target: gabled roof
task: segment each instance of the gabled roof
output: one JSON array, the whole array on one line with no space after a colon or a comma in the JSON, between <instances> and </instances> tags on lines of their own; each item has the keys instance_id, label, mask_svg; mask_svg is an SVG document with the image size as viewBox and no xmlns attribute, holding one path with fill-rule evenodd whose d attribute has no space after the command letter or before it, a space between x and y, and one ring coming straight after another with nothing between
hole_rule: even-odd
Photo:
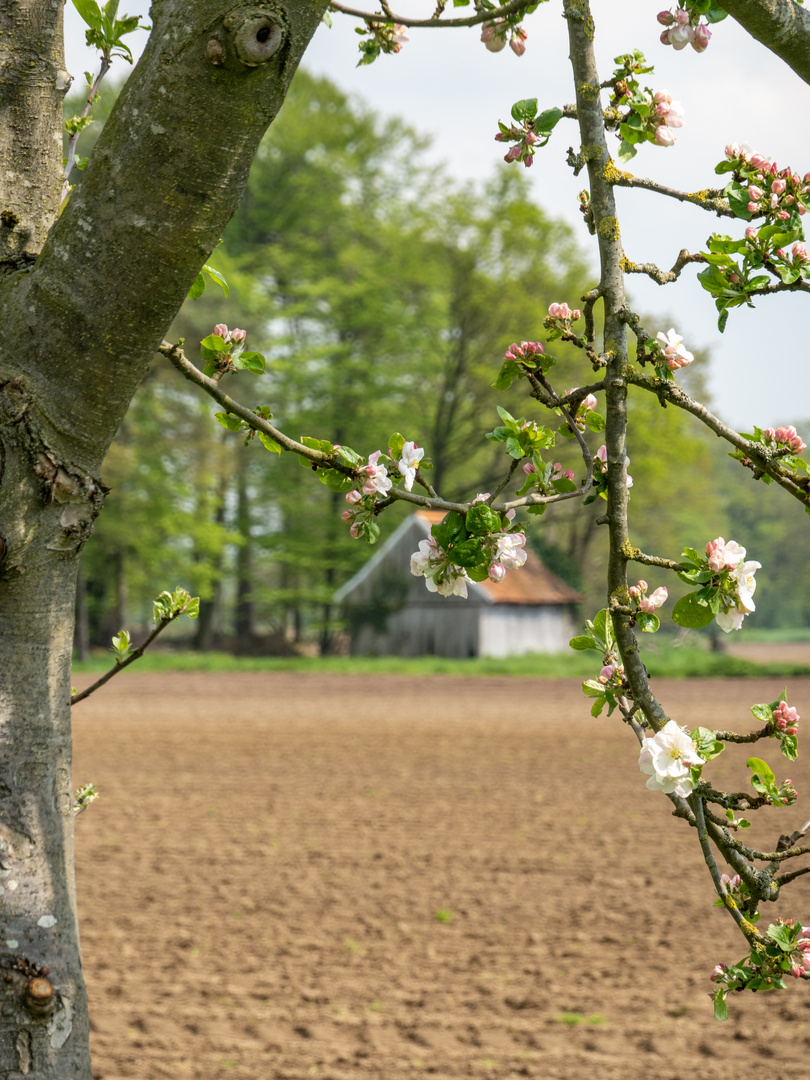
<instances>
[{"instance_id":1,"label":"gabled roof","mask_svg":"<svg viewBox=\"0 0 810 1080\"><path fill-rule=\"evenodd\" d=\"M518 570L510 570L502 582L496 584L488 579L482 582L468 582L468 589L487 604L551 605L576 603L582 601L583 597L550 571L534 553L528 551L527 562ZM441 521L445 517L445 512L420 510L404 520L388 539L356 574L335 593L335 602L341 603L363 582L370 576L392 550L398 546L408 532L414 532L414 551L420 540L430 535L431 526Z\"/></svg>"}]
</instances>

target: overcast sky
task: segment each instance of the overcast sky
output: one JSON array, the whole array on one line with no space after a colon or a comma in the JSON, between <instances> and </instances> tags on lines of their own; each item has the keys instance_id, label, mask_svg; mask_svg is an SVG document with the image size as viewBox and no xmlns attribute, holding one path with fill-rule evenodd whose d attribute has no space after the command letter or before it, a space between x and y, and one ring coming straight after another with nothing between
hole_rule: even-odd
<instances>
[{"instance_id":1,"label":"overcast sky","mask_svg":"<svg viewBox=\"0 0 810 1080\"><path fill-rule=\"evenodd\" d=\"M503 147L494 141L498 118L507 121L514 100L537 96L541 109L574 101L565 26L558 0L550 0L526 20L527 50L519 59L508 48L495 55L485 51L477 29L414 31L400 53L359 69L354 22L337 16L331 29L321 26L303 62L315 74L327 76L346 91L361 96L382 114L401 116L416 129L435 138L431 156L446 163L457 179L485 180L497 168L523 168L502 163ZM639 47L656 64L656 73L642 80L654 89L668 89L684 106L686 121L673 148L643 147L628 169L674 187L697 191L720 181L712 172L727 142L744 142L802 175L810 170L810 89L793 72L745 34L730 18L717 25L707 51L699 56L690 47L680 52L659 45L660 27L654 18L662 0L592 0L601 78L610 76L615 56ZM653 332L674 326L689 348L708 348L711 353L711 385L716 413L743 430L810 418L810 349L806 327L810 318L810 295L765 297L756 310L734 309L724 335L717 332L714 303L687 269L679 283L662 288L643 278L630 278L629 287L634 309L661 315L648 324ZM630 260L670 267L681 247L699 251L712 230L741 235L745 226L646 192L617 190L624 248ZM535 199L550 214L571 221L584 247L592 243L576 207L584 177L574 178L565 163L566 149L577 144L575 125L562 121L529 172ZM80 80L84 70L95 70L97 62L84 45L83 25L69 0L66 6L66 66ZM435 6L428 0L401 0L397 11L422 17ZM123 0L120 11L148 17L149 0ZM147 36L138 32L127 39L136 54ZM515 327L516 338L538 336L538 328ZM117 60L114 75L127 65Z\"/></svg>"}]
</instances>

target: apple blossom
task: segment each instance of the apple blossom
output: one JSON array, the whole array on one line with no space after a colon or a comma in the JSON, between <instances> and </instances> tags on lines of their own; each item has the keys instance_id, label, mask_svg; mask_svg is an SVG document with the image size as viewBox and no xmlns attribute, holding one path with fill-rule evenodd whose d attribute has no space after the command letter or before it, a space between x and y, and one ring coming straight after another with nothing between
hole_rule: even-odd
<instances>
[{"instance_id":1,"label":"apple blossom","mask_svg":"<svg viewBox=\"0 0 810 1080\"><path fill-rule=\"evenodd\" d=\"M423 448L418 448L414 442L409 441L404 443L401 453L401 457L398 463L398 470L405 479L404 486L406 491L411 491L413 486L419 464L423 457L425 452Z\"/></svg>"},{"instance_id":2,"label":"apple blossom","mask_svg":"<svg viewBox=\"0 0 810 1080\"><path fill-rule=\"evenodd\" d=\"M510 47L516 56L521 56L525 53L526 47L525 42L527 38L527 33L523 27L518 27L513 33L509 42Z\"/></svg>"},{"instance_id":3,"label":"apple blossom","mask_svg":"<svg viewBox=\"0 0 810 1080\"><path fill-rule=\"evenodd\" d=\"M673 370L691 364L694 360L693 354L684 348L682 339L672 327L666 335L662 332L657 332L657 337L663 346L662 351L667 367Z\"/></svg>"},{"instance_id":4,"label":"apple blossom","mask_svg":"<svg viewBox=\"0 0 810 1080\"><path fill-rule=\"evenodd\" d=\"M787 733L793 734L797 734L797 730L796 726L800 719L799 715L796 708L788 706L787 702L781 700L778 706L773 712L773 718L778 729Z\"/></svg>"},{"instance_id":5,"label":"apple blossom","mask_svg":"<svg viewBox=\"0 0 810 1080\"><path fill-rule=\"evenodd\" d=\"M392 51L396 53L400 52L403 44L409 41L405 26L394 22L391 36L394 43Z\"/></svg>"},{"instance_id":6,"label":"apple blossom","mask_svg":"<svg viewBox=\"0 0 810 1080\"><path fill-rule=\"evenodd\" d=\"M504 360L531 360L536 356L544 353L544 346L539 342L533 342L521 341L520 344L513 342L504 355Z\"/></svg>"},{"instance_id":7,"label":"apple blossom","mask_svg":"<svg viewBox=\"0 0 810 1080\"><path fill-rule=\"evenodd\" d=\"M463 568L451 564L449 558L439 547L434 536L419 542L419 550L410 557L410 573L415 576L424 576L427 590L444 596L457 595L467 599L467 575Z\"/></svg>"},{"instance_id":8,"label":"apple blossom","mask_svg":"<svg viewBox=\"0 0 810 1080\"><path fill-rule=\"evenodd\" d=\"M726 542L722 536L706 545L707 562L712 570L719 574L723 569L734 569L745 558L746 550L735 541Z\"/></svg>"},{"instance_id":9,"label":"apple blossom","mask_svg":"<svg viewBox=\"0 0 810 1080\"><path fill-rule=\"evenodd\" d=\"M501 19L496 21L483 24L480 40L484 43L487 50L491 52L499 52L507 45L506 34L506 30Z\"/></svg>"},{"instance_id":10,"label":"apple blossom","mask_svg":"<svg viewBox=\"0 0 810 1080\"><path fill-rule=\"evenodd\" d=\"M724 611L719 612L714 619L724 632L730 632L741 628L744 617L755 610L755 605L753 601L753 594L756 588L755 571L761 567L760 563L753 561L739 562L731 571L730 578L736 587L736 601Z\"/></svg>"},{"instance_id":11,"label":"apple blossom","mask_svg":"<svg viewBox=\"0 0 810 1080\"><path fill-rule=\"evenodd\" d=\"M648 614L653 614L656 608L660 607L666 602L668 595L667 587L663 586L657 589L652 593L645 597L641 597L639 601L639 606L641 611Z\"/></svg>"},{"instance_id":12,"label":"apple blossom","mask_svg":"<svg viewBox=\"0 0 810 1080\"><path fill-rule=\"evenodd\" d=\"M639 754L639 769L650 777L646 783L647 788L685 797L691 793L694 787L690 769L706 763L698 754L696 744L686 731L670 719L658 733L644 741Z\"/></svg>"},{"instance_id":13,"label":"apple blossom","mask_svg":"<svg viewBox=\"0 0 810 1080\"><path fill-rule=\"evenodd\" d=\"M388 476L386 466L377 464L382 451L378 450L369 456L367 465L360 468L359 472L366 477L362 489L363 493L369 495L374 494L387 495L392 486L392 482Z\"/></svg>"},{"instance_id":14,"label":"apple blossom","mask_svg":"<svg viewBox=\"0 0 810 1080\"><path fill-rule=\"evenodd\" d=\"M805 244L797 242L792 245L791 252L794 260L798 262L804 262L808 261L808 256Z\"/></svg>"},{"instance_id":15,"label":"apple blossom","mask_svg":"<svg viewBox=\"0 0 810 1080\"><path fill-rule=\"evenodd\" d=\"M701 22L695 29L693 39L691 43L694 50L699 53L703 52L707 48L712 35L707 24Z\"/></svg>"},{"instance_id":16,"label":"apple blossom","mask_svg":"<svg viewBox=\"0 0 810 1080\"><path fill-rule=\"evenodd\" d=\"M655 128L655 141L658 145L668 147L674 145L676 137L670 128L663 124Z\"/></svg>"},{"instance_id":17,"label":"apple blossom","mask_svg":"<svg viewBox=\"0 0 810 1080\"><path fill-rule=\"evenodd\" d=\"M526 538L525 534L519 532L499 534L497 538L497 548L495 556L495 562L499 563L508 569L518 569L523 566L527 558L527 554L525 550Z\"/></svg>"},{"instance_id":18,"label":"apple blossom","mask_svg":"<svg viewBox=\"0 0 810 1080\"><path fill-rule=\"evenodd\" d=\"M795 427L791 425L766 430L777 444L781 444L788 448L795 453L799 453L805 449L806 445L796 431Z\"/></svg>"},{"instance_id":19,"label":"apple blossom","mask_svg":"<svg viewBox=\"0 0 810 1080\"><path fill-rule=\"evenodd\" d=\"M507 571L503 564L495 562L490 565L488 572L488 577L495 583L499 583L505 578Z\"/></svg>"}]
</instances>

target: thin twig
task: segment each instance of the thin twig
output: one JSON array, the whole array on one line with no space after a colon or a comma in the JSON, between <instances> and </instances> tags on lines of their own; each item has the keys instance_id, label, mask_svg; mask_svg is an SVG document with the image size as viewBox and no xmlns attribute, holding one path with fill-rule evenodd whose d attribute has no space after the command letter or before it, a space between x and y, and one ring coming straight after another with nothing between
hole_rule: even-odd
<instances>
[{"instance_id":1,"label":"thin twig","mask_svg":"<svg viewBox=\"0 0 810 1080\"><path fill-rule=\"evenodd\" d=\"M605 179L615 186L646 190L672 198L678 201L692 204L717 215L735 218L737 217L720 189L708 189L692 193L678 190L649 179L638 178L627 172L617 169L611 161L605 168Z\"/></svg>"},{"instance_id":2,"label":"thin twig","mask_svg":"<svg viewBox=\"0 0 810 1080\"><path fill-rule=\"evenodd\" d=\"M68 705L73 706L86 698L106 683L114 676L141 657L149 646L162 631L182 613L178 612L169 617L163 618L140 646L129 653L125 659L118 662L94 683L83 691L72 695Z\"/></svg>"},{"instance_id":3,"label":"thin twig","mask_svg":"<svg viewBox=\"0 0 810 1080\"><path fill-rule=\"evenodd\" d=\"M799 480L780 465L776 456L763 445L747 439L726 425L707 408L694 400L675 383L652 375L643 374L629 365L624 373L627 382L657 395L661 401L666 401L692 414L717 435L742 451L750 468L756 472L765 473L805 506L810 506L810 490L804 480Z\"/></svg>"},{"instance_id":4,"label":"thin twig","mask_svg":"<svg viewBox=\"0 0 810 1080\"><path fill-rule=\"evenodd\" d=\"M658 284L663 285L671 283L678 279L684 267L692 263L706 263L705 256L701 253L691 254L686 249L682 249L672 267L669 271L663 271L652 263L636 264L623 255L623 270L629 274L645 274Z\"/></svg>"},{"instance_id":5,"label":"thin twig","mask_svg":"<svg viewBox=\"0 0 810 1080\"><path fill-rule=\"evenodd\" d=\"M393 13L387 5L383 5L383 13L372 13L348 7L338 2L331 2L330 7L333 11L360 19L370 24L378 23L395 23L403 26L421 28L468 27L500 19L520 11L529 6L532 0L510 0L499 8L483 11L472 17L449 19L415 19Z\"/></svg>"}]
</instances>

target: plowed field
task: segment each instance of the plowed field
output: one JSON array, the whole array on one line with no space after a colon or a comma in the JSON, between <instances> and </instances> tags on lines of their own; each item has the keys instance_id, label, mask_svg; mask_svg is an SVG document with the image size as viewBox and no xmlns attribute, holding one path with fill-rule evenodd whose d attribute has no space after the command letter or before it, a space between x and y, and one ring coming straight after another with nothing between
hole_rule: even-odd
<instances>
[{"instance_id":1,"label":"plowed field","mask_svg":"<svg viewBox=\"0 0 810 1080\"><path fill-rule=\"evenodd\" d=\"M131 674L116 680L75 709L75 784L94 780L103 795L77 822L78 888L97 1080L220 1080L410 1080L417 1077L562 1080L722 1080L743 1073L782 1080L810 1079L810 986L794 984L782 994L733 998L727 1024L712 1020L708 975L715 962L739 959L743 942L726 914L712 906L712 888L691 829L672 817L665 797L646 791L632 732L617 722L591 719L578 684L555 681L272 674L162 676ZM759 680L661 682L655 689L679 723L746 728L751 704L774 699L782 687ZM801 797L797 807L771 811L751 840L766 848L809 816L810 756L790 766L761 742L757 748L780 776L791 775ZM810 918L810 878L804 877L767 916ZM710 768L720 786L744 784L746 750L729 750ZM794 680L789 699L810 719L810 680Z\"/></svg>"}]
</instances>

